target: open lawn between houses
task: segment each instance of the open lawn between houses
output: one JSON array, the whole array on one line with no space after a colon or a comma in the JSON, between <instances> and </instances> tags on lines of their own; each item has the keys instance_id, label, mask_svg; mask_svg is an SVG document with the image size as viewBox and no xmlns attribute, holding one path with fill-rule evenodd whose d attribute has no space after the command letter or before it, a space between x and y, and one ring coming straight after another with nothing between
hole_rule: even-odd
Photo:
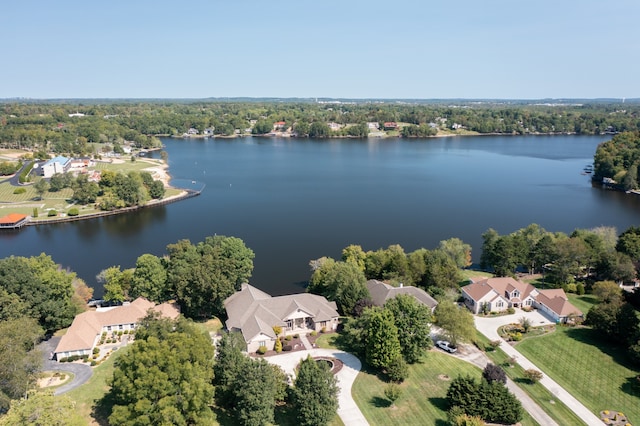
<instances>
[{"instance_id":1,"label":"open lawn between houses","mask_svg":"<svg viewBox=\"0 0 640 426\"><path fill-rule=\"evenodd\" d=\"M624 412L632 424L640 425L640 393L632 390L631 382L640 372L631 366L625 352L625 348L612 346L611 344L597 338L596 334L589 328L578 328L558 327L554 333L522 341L515 348L537 366L545 374L557 382L596 415L603 410L612 410Z\"/></svg>"},{"instance_id":2,"label":"open lawn between houses","mask_svg":"<svg viewBox=\"0 0 640 426\"><path fill-rule=\"evenodd\" d=\"M578 295L569 293L567 296L571 304L572 304L576 307L586 315L591 308L593 306L599 303L599 301L596 296L590 294Z\"/></svg>"},{"instance_id":3,"label":"open lawn between houses","mask_svg":"<svg viewBox=\"0 0 640 426\"><path fill-rule=\"evenodd\" d=\"M428 352L421 362L410 366L409 378L401 385L402 392L393 409L383 393L387 383L379 378L374 372L363 369L359 374L352 389L353 398L371 425L430 425L443 426L447 425L446 416L447 407L446 395L451 380L459 375L470 375L476 378L481 377L481 369L467 362L446 354L434 350ZM536 424L525 411L525 416L521 424L525 426Z\"/></svg>"}]
</instances>

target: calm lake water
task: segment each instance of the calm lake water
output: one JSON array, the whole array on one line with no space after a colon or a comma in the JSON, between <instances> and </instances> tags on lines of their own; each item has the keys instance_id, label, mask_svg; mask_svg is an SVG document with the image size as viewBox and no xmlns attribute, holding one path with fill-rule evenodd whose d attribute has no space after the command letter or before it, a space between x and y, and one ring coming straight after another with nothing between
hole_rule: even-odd
<instances>
[{"instance_id":1,"label":"calm lake water","mask_svg":"<svg viewBox=\"0 0 640 426\"><path fill-rule=\"evenodd\" d=\"M640 222L640 198L591 186L588 176L580 175L584 166L592 162L597 145L609 137L567 136L509 137L485 136L412 140L390 139L352 140L311 140L252 138L205 140L164 139L169 156L170 172L176 181L190 186L193 179L206 186L203 195L163 207L147 209L137 213L67 224L28 227L18 232L0 233L0 257L12 255L30 256L44 252L51 255L55 261L75 271L92 286L96 284L95 276L103 269L116 264L124 268L133 267L138 256L145 253L164 255L166 245L185 238L197 243L212 234L239 236L256 254L252 284L275 295L299 291L310 275L308 261L323 256L339 257L342 247L358 243L367 251L398 243L408 252L423 247L433 250L443 238L458 237L472 245L474 261L480 258L481 234L491 227L504 234L536 222L550 231L570 232L576 228L615 226L619 232Z\"/></svg>"}]
</instances>

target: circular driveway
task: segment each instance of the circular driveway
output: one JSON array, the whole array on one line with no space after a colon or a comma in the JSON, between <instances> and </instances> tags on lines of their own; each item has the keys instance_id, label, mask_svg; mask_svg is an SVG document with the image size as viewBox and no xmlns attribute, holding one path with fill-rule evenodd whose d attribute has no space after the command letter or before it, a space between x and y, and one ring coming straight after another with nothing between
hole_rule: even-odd
<instances>
[{"instance_id":1,"label":"circular driveway","mask_svg":"<svg viewBox=\"0 0 640 426\"><path fill-rule=\"evenodd\" d=\"M264 358L270 363L280 366L285 373L293 378L295 377L295 370L299 363L308 356L315 357L323 356L336 358L343 362L343 367L336 375L340 391L338 396L339 406L337 413L345 425L352 426L363 426L369 424L351 396L351 388L361 368L361 363L359 359L353 355L344 351L328 349L313 349L308 350L276 355Z\"/></svg>"},{"instance_id":2,"label":"circular driveway","mask_svg":"<svg viewBox=\"0 0 640 426\"><path fill-rule=\"evenodd\" d=\"M498 328L504 325L515 323L519 323L521 318L527 318L531 323L532 328L533 327L556 324L551 319L540 313L536 310L528 312L518 309L517 308L515 314L491 317L474 316L475 325L477 329L491 340L499 340Z\"/></svg>"}]
</instances>

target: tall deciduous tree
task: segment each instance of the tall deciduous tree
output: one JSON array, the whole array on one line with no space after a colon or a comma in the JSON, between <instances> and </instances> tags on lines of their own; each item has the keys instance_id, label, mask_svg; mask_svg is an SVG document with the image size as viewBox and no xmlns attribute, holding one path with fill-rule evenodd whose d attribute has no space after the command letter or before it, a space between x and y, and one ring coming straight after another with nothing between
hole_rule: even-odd
<instances>
[{"instance_id":1,"label":"tall deciduous tree","mask_svg":"<svg viewBox=\"0 0 640 426\"><path fill-rule=\"evenodd\" d=\"M158 257L150 254L143 254L137 259L130 290L130 296L134 299L140 296L157 303L163 302L169 298L169 291L167 287L167 275L165 267L162 260Z\"/></svg>"},{"instance_id":2,"label":"tall deciduous tree","mask_svg":"<svg viewBox=\"0 0 640 426\"><path fill-rule=\"evenodd\" d=\"M34 387L42 362L42 353L34 349L36 344L43 336L43 330L34 319L26 317L4 321L0 321L0 413L8 408L10 400L23 397L26 391Z\"/></svg>"},{"instance_id":3,"label":"tall deciduous tree","mask_svg":"<svg viewBox=\"0 0 640 426\"><path fill-rule=\"evenodd\" d=\"M4 291L5 300L15 299L20 301L19 305L25 314L36 319L45 331L54 331L68 326L78 312L78 306L73 302L74 290L72 284L76 274L63 270L49 256L42 254L35 257L28 258L11 256L0 260L0 289ZM4 311L15 311L13 307L4 307L0 307L0 313ZM4 294L0 291L0 298Z\"/></svg>"},{"instance_id":4,"label":"tall deciduous tree","mask_svg":"<svg viewBox=\"0 0 640 426\"><path fill-rule=\"evenodd\" d=\"M398 330L395 324L393 315L389 310L381 309L372 309L368 324L367 335L365 343L366 356L366 360L368 364L375 368L382 369L386 368L397 358L401 356L401 350L400 343L398 339Z\"/></svg>"},{"instance_id":5,"label":"tall deciduous tree","mask_svg":"<svg viewBox=\"0 0 640 426\"><path fill-rule=\"evenodd\" d=\"M293 395L299 424L303 426L322 426L327 424L336 416L338 405L338 388L336 379L325 364L319 364L309 356L300 363L300 365L293 390Z\"/></svg>"},{"instance_id":6,"label":"tall deciduous tree","mask_svg":"<svg viewBox=\"0 0 640 426\"><path fill-rule=\"evenodd\" d=\"M308 291L325 296L328 299L336 302L341 310L345 314L351 314L357 302L370 297L369 292L366 286L366 279L363 272L355 263L349 262L336 262L331 259L322 262L321 266L313 272Z\"/></svg>"},{"instance_id":7,"label":"tall deciduous tree","mask_svg":"<svg viewBox=\"0 0 640 426\"><path fill-rule=\"evenodd\" d=\"M473 316L466 308L460 308L452 302L443 299L437 306L434 312L437 325L441 327L453 345L457 345L460 341L472 341L475 337L475 329Z\"/></svg>"},{"instance_id":8,"label":"tall deciduous tree","mask_svg":"<svg viewBox=\"0 0 640 426\"><path fill-rule=\"evenodd\" d=\"M432 343L430 336L431 314L430 308L418 302L413 296L407 295L399 295L385 303L385 308L389 310L393 315L395 324L398 331L398 339L401 347L401 351L404 358L408 363L414 363L418 361L426 349L430 347Z\"/></svg>"},{"instance_id":9,"label":"tall deciduous tree","mask_svg":"<svg viewBox=\"0 0 640 426\"><path fill-rule=\"evenodd\" d=\"M224 310L223 304L224 300L240 288L241 284L248 281L253 269L254 252L246 247L242 240L234 237L215 236L206 238L204 242L193 245L187 240L182 240L175 244L168 245L169 261L167 271L167 280L170 288L174 291L183 313L189 317L205 317L222 314Z\"/></svg>"},{"instance_id":10,"label":"tall deciduous tree","mask_svg":"<svg viewBox=\"0 0 640 426\"><path fill-rule=\"evenodd\" d=\"M449 256L455 263L458 268L465 268L471 265L472 261L471 252L471 245L464 243L460 238L449 238L451 239L440 241L438 248Z\"/></svg>"},{"instance_id":11,"label":"tall deciduous tree","mask_svg":"<svg viewBox=\"0 0 640 426\"><path fill-rule=\"evenodd\" d=\"M0 426L30 425L45 426L81 426L86 425L86 420L78 413L75 402L65 395L55 396L52 391L30 391L25 398L13 401L10 409L5 416L0 417Z\"/></svg>"},{"instance_id":12,"label":"tall deciduous tree","mask_svg":"<svg viewBox=\"0 0 640 426\"><path fill-rule=\"evenodd\" d=\"M138 339L130 348L126 356L117 359L112 379L109 396L114 403L109 420L110 424L129 425L181 424L206 425L211 424L215 419L211 407L214 389L211 383L213 376L213 350L209 336L184 320L179 320L176 324L176 329L162 339L150 333L143 339Z\"/></svg>"}]
</instances>

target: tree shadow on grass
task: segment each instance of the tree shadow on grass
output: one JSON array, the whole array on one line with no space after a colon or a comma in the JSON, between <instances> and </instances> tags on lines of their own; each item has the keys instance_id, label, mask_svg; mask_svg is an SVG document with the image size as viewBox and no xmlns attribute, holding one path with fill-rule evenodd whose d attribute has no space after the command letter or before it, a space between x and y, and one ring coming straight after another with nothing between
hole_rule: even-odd
<instances>
[{"instance_id":1,"label":"tree shadow on grass","mask_svg":"<svg viewBox=\"0 0 640 426\"><path fill-rule=\"evenodd\" d=\"M107 392L103 397L96 401L96 402L92 409L91 415L98 425L103 426L109 426L108 419L109 415L110 415L115 402L110 392Z\"/></svg>"},{"instance_id":2,"label":"tree shadow on grass","mask_svg":"<svg viewBox=\"0 0 640 426\"><path fill-rule=\"evenodd\" d=\"M620 387L622 391L632 396L639 397L640 399L640 376L633 376L627 378L625 382Z\"/></svg>"},{"instance_id":3,"label":"tree shadow on grass","mask_svg":"<svg viewBox=\"0 0 640 426\"><path fill-rule=\"evenodd\" d=\"M378 408L386 408L391 406L391 402L388 399L377 396L375 396L371 398L370 403L374 406Z\"/></svg>"},{"instance_id":4,"label":"tree shadow on grass","mask_svg":"<svg viewBox=\"0 0 640 426\"><path fill-rule=\"evenodd\" d=\"M612 357L613 360L618 364L634 371L636 368L629 358L625 347L616 344L603 338L595 331L589 328L571 328L566 331L567 336L575 340L597 348L602 352Z\"/></svg>"},{"instance_id":5,"label":"tree shadow on grass","mask_svg":"<svg viewBox=\"0 0 640 426\"><path fill-rule=\"evenodd\" d=\"M434 406L441 410L445 412L449 410L449 405L447 399L442 397L432 397L428 399L433 405Z\"/></svg>"}]
</instances>

